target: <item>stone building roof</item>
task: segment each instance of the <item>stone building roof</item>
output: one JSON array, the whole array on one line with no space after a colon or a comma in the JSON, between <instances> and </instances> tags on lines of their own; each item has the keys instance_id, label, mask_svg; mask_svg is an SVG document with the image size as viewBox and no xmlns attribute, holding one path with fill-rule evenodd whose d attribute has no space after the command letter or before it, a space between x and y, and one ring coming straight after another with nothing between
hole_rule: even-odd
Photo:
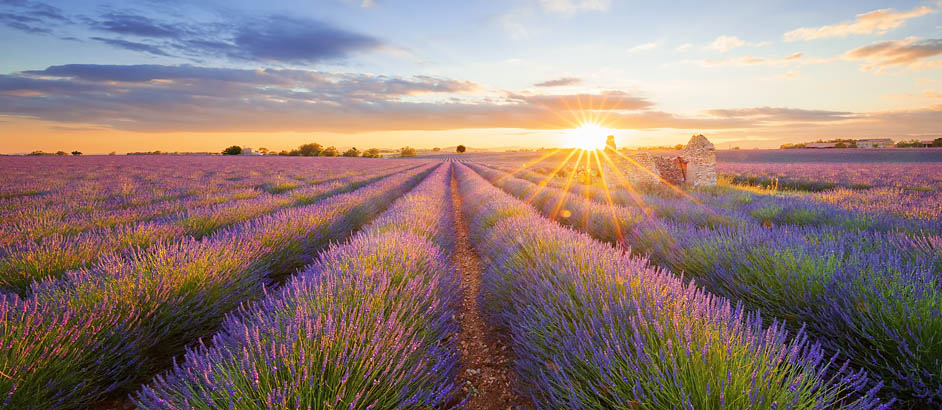
<instances>
[{"instance_id":1,"label":"stone building roof","mask_svg":"<svg viewBox=\"0 0 942 410\"><path fill-rule=\"evenodd\" d=\"M693 151L714 150L715 148L713 144L702 134L699 134L692 136L688 143L684 149L686 151Z\"/></svg>"}]
</instances>

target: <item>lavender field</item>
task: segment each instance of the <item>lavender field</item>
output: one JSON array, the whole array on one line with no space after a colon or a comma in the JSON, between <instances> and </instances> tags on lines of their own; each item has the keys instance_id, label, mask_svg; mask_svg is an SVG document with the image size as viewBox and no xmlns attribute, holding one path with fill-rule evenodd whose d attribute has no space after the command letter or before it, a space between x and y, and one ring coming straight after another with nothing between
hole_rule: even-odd
<instances>
[{"instance_id":1,"label":"lavender field","mask_svg":"<svg viewBox=\"0 0 942 410\"><path fill-rule=\"evenodd\" d=\"M0 157L0 303L0 407L15 409L386 409L411 408L670 409L942 409L942 150L916 150L903 160L874 154L743 152L719 153L720 184L704 187L625 183L596 156L596 177L583 180L561 170L574 151L558 150L545 153L484 153L388 159L352 158L173 156Z\"/></svg>"}]
</instances>

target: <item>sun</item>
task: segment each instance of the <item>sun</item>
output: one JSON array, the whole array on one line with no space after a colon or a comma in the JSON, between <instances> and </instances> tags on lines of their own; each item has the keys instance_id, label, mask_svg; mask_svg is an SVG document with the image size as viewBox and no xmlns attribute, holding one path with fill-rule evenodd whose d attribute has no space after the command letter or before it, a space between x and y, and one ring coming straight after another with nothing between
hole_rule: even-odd
<instances>
[{"instance_id":1,"label":"sun","mask_svg":"<svg viewBox=\"0 0 942 410\"><path fill-rule=\"evenodd\" d=\"M606 137L611 134L611 130L604 127L598 122L591 121L589 122L583 122L579 127L568 131L566 137L566 146L587 150L599 150L604 148L606 143Z\"/></svg>"}]
</instances>

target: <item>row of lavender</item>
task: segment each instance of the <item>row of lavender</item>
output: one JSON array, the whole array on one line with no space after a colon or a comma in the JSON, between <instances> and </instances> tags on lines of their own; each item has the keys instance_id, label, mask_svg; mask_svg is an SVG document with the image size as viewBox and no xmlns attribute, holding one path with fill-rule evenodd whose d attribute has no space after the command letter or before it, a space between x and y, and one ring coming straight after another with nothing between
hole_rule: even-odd
<instances>
[{"instance_id":1,"label":"row of lavender","mask_svg":"<svg viewBox=\"0 0 942 410\"><path fill-rule=\"evenodd\" d=\"M28 208L45 211L48 215L65 218L93 211L117 210L148 205L232 189L253 188L266 182L298 182L317 175L310 172L321 168L317 164L287 163L265 163L196 158L168 157L164 159L148 157L94 157L57 160L42 158L2 157L0 161L11 176L0 188L0 211L7 218L10 211L21 211Z\"/></svg>"},{"instance_id":2,"label":"row of lavender","mask_svg":"<svg viewBox=\"0 0 942 410\"><path fill-rule=\"evenodd\" d=\"M702 290L617 249L541 217L535 209L497 189L468 168L459 165L457 174L471 226L472 238L485 261L481 292L488 317L507 333L522 388L538 408L604 409L609 408L743 408L755 409L812 408L877 408L882 407L863 372L853 371L830 359L820 347L809 342L801 331L791 336L778 322L764 328L760 317Z\"/></svg>"},{"instance_id":3,"label":"row of lavender","mask_svg":"<svg viewBox=\"0 0 942 410\"><path fill-rule=\"evenodd\" d=\"M811 192L803 195L811 199L846 209L871 213L888 213L913 218L938 220L942 214L942 162L894 163L786 163L755 163L718 163L718 170L733 183L750 185L767 186Z\"/></svg>"},{"instance_id":4,"label":"row of lavender","mask_svg":"<svg viewBox=\"0 0 942 410\"><path fill-rule=\"evenodd\" d=\"M162 241L149 248L132 250L123 255L108 255L89 268L69 272L60 280L48 280L34 285L30 297L0 294L0 373L0 402L4 407L46 409L83 408L133 388L170 364L171 358L184 352L184 347L214 332L228 312L263 294L263 285L277 281L310 262L313 256L333 241L339 240L380 213L391 201L405 193L433 168L429 165L399 173L351 192L339 194L306 206L281 210L276 213L248 220L198 240L186 237L171 241Z\"/></svg>"},{"instance_id":5,"label":"row of lavender","mask_svg":"<svg viewBox=\"0 0 942 410\"><path fill-rule=\"evenodd\" d=\"M609 194L614 203L625 206L646 205L656 216L674 219L683 218L701 226L715 227L728 225L761 224L805 226L831 226L842 229L889 232L900 231L913 233L930 232L942 232L942 218L913 218L890 212L873 212L866 210L849 209L845 206L823 204L818 200L797 194L781 195L758 194L744 190L725 187L700 188L681 194L668 188L653 187L635 187L634 191L627 189L614 189L608 192L600 184L586 185L570 181L570 192L604 201ZM559 177L549 178L553 170L534 171L509 168L505 166L495 168L541 184L558 187L564 187L568 179ZM605 178L609 181L624 186L622 172L605 165Z\"/></svg>"},{"instance_id":6,"label":"row of lavender","mask_svg":"<svg viewBox=\"0 0 942 410\"><path fill-rule=\"evenodd\" d=\"M243 199L250 199L266 193L276 194L300 187L317 184L344 177L374 173L384 168L401 167L403 163L373 162L358 165L352 170L322 161L311 161L307 164L297 163L291 167L270 165L250 171L242 167L227 167L220 170L196 170L197 160L180 164L182 169L189 169L193 173L183 177L174 174L181 169L165 169L157 166L153 169L134 168L130 170L132 176L116 174L114 169L97 170L95 159L90 158L80 173L86 176L78 181L66 181L65 187L40 195L4 201L0 209L0 246L24 242L28 240L37 241L52 235L72 235L92 229L111 228L116 226L149 220L184 210ZM52 185L63 184L62 177L52 170L39 168L33 172L46 183ZM0 191L8 191L11 187L1 186ZM113 198L106 202L100 197Z\"/></svg>"},{"instance_id":7,"label":"row of lavender","mask_svg":"<svg viewBox=\"0 0 942 410\"><path fill-rule=\"evenodd\" d=\"M519 198L526 199L547 215L608 242L630 244L633 252L649 256L657 264L691 276L712 292L743 302L747 308L760 310L766 315L783 320L793 329L807 328L829 351L836 352L883 379L891 392L906 403L938 405L942 400L942 338L942 281L939 276L942 254L928 252L919 243L905 236L872 232L854 232L812 227L772 229L760 225L707 228L678 219L658 218L638 207L613 206L555 188L542 186L475 164L475 170Z\"/></svg>"},{"instance_id":8,"label":"row of lavender","mask_svg":"<svg viewBox=\"0 0 942 410\"><path fill-rule=\"evenodd\" d=\"M345 244L333 246L287 284L258 302L230 315L212 341L189 351L184 361L140 391L135 400L140 409L165 409L348 408L352 409L445 408L457 398L456 375L457 353L454 343L457 330L456 316L460 292L458 276L449 258L453 247L452 210L447 197L451 166L443 164L422 183Z\"/></svg>"},{"instance_id":9,"label":"row of lavender","mask_svg":"<svg viewBox=\"0 0 942 410\"><path fill-rule=\"evenodd\" d=\"M5 248L0 261L0 289L25 294L33 281L59 277L65 272L86 266L110 254L121 254L135 248L147 248L159 242L189 236L198 239L222 228L285 208L303 206L332 195L352 190L401 171L404 167L351 177L341 178L318 184L301 187L278 194L266 194L247 199L241 199L184 210L151 220L146 220L136 223L86 231L72 236L53 235L38 241L30 241Z\"/></svg>"},{"instance_id":10,"label":"row of lavender","mask_svg":"<svg viewBox=\"0 0 942 410\"><path fill-rule=\"evenodd\" d=\"M914 220L885 215L877 216L852 212L793 197L765 195L725 188L703 188L687 193L661 186L651 190L656 194L645 194L611 174L607 178L621 182L622 189L605 189L598 185L585 185L573 182L571 178L561 180L546 174L519 168L507 174L537 183L542 187L560 188L564 191L603 204L609 203L638 210L646 215L705 230L722 230L762 232L792 232L813 243L826 239L843 242L846 248L880 249L884 253L901 253L903 257L911 258L919 267L928 266L942 274L942 219L930 220ZM484 170L494 176L493 170Z\"/></svg>"}]
</instances>

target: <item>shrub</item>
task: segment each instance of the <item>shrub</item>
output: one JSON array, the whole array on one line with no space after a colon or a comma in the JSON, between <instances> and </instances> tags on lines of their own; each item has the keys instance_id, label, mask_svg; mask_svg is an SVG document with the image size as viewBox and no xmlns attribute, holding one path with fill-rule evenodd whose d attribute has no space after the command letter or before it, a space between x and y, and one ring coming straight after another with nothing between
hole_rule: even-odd
<instances>
[{"instance_id":1,"label":"shrub","mask_svg":"<svg viewBox=\"0 0 942 410\"><path fill-rule=\"evenodd\" d=\"M417 156L416 150L413 148L407 146L407 147L402 148L400 151L400 157L413 157Z\"/></svg>"},{"instance_id":2,"label":"shrub","mask_svg":"<svg viewBox=\"0 0 942 410\"><path fill-rule=\"evenodd\" d=\"M242 151L242 147L235 145L233 145L223 150L222 153L224 155L240 155Z\"/></svg>"},{"instance_id":3,"label":"shrub","mask_svg":"<svg viewBox=\"0 0 942 410\"><path fill-rule=\"evenodd\" d=\"M338 151L334 146L330 146L320 152L320 156L329 157L334 157L338 156Z\"/></svg>"},{"instance_id":4,"label":"shrub","mask_svg":"<svg viewBox=\"0 0 942 410\"><path fill-rule=\"evenodd\" d=\"M358 157L360 156L360 152L354 147L341 154L345 157Z\"/></svg>"},{"instance_id":5,"label":"shrub","mask_svg":"<svg viewBox=\"0 0 942 410\"><path fill-rule=\"evenodd\" d=\"M456 152L459 153L463 153L466 151L466 147L463 145L458 145L456 149Z\"/></svg>"},{"instance_id":6,"label":"shrub","mask_svg":"<svg viewBox=\"0 0 942 410\"><path fill-rule=\"evenodd\" d=\"M78 151L73 151L70 153L74 156L77 156L82 155L82 152Z\"/></svg>"},{"instance_id":7,"label":"shrub","mask_svg":"<svg viewBox=\"0 0 942 410\"><path fill-rule=\"evenodd\" d=\"M371 148L363 152L362 157L367 158L380 158L381 156L380 151L375 148Z\"/></svg>"}]
</instances>

